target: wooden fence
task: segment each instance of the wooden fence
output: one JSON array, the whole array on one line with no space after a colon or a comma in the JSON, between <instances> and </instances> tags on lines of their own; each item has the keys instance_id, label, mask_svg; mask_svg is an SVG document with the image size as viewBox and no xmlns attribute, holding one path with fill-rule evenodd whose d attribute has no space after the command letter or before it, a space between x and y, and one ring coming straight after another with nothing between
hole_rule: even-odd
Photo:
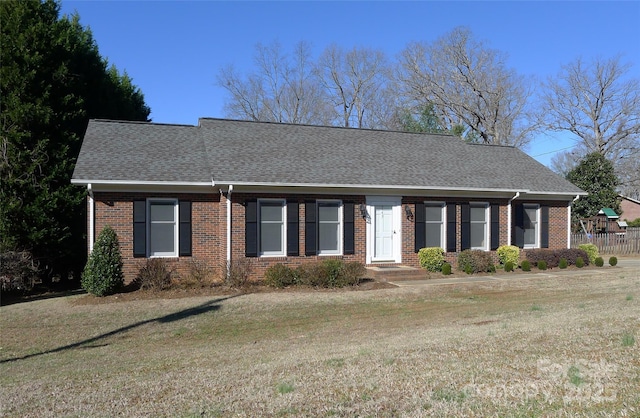
<instances>
[{"instance_id":1,"label":"wooden fence","mask_svg":"<svg viewBox=\"0 0 640 418\"><path fill-rule=\"evenodd\" d=\"M640 255L640 228L629 228L623 233L609 233L593 234L589 236L583 233L571 234L571 248L576 248L581 244L589 243L594 244L598 247L600 254L623 255Z\"/></svg>"}]
</instances>

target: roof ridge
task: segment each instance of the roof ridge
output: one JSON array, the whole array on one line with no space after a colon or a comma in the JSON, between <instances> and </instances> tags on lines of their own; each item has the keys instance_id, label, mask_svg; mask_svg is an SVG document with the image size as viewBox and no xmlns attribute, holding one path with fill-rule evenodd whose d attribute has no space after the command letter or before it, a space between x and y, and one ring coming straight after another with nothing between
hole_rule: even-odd
<instances>
[{"instance_id":1,"label":"roof ridge","mask_svg":"<svg viewBox=\"0 0 640 418\"><path fill-rule=\"evenodd\" d=\"M173 123L168 123L149 121L120 120L95 118L93 118L89 121L98 122L109 123L124 124L128 124L151 125L170 126L183 127L197 127L196 125Z\"/></svg>"}]
</instances>

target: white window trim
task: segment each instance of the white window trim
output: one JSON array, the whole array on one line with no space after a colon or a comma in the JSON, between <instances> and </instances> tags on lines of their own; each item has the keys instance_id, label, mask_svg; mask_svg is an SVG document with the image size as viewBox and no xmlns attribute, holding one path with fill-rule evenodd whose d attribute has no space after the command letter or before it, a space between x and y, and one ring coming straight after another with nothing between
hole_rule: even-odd
<instances>
[{"instance_id":1,"label":"white window trim","mask_svg":"<svg viewBox=\"0 0 640 418\"><path fill-rule=\"evenodd\" d=\"M446 243L445 245L446 239L446 219L447 214L446 209L446 202L438 201L424 201L425 211L427 207L434 207L441 206L441 220L440 225L441 223L440 247L446 251ZM425 223L436 223L434 222L428 222L425 215ZM425 244L426 242L426 226L425 228Z\"/></svg>"},{"instance_id":2,"label":"white window trim","mask_svg":"<svg viewBox=\"0 0 640 418\"><path fill-rule=\"evenodd\" d=\"M146 236L147 258L173 258L178 257L179 241L179 205L177 199L167 198L148 198L146 201ZM174 252L165 252L154 254L151 253L152 244L151 243L151 206L155 203L172 203L174 207Z\"/></svg>"},{"instance_id":3,"label":"white window trim","mask_svg":"<svg viewBox=\"0 0 640 418\"><path fill-rule=\"evenodd\" d=\"M259 250L258 255L265 258L272 257L282 257L286 256L287 242L287 204L285 199L258 199L257 215L258 245ZM261 205L266 202L271 203L280 203L282 206L282 225L281 230L282 234L281 239L281 251L277 252L264 252L261 247L262 241L262 222L260 214L261 214Z\"/></svg>"},{"instance_id":4,"label":"white window trim","mask_svg":"<svg viewBox=\"0 0 640 418\"><path fill-rule=\"evenodd\" d=\"M470 209L474 207L479 207L483 206L485 210L484 234L485 238L485 247L471 247L472 250L476 250L489 251L490 241L490 227L491 223L490 214L490 206L488 202L470 202ZM475 223L469 219L470 225ZM471 231L469 238L471 241Z\"/></svg>"},{"instance_id":5,"label":"white window trim","mask_svg":"<svg viewBox=\"0 0 640 418\"><path fill-rule=\"evenodd\" d=\"M534 208L536 212L536 216L534 233L535 237L535 242L533 245L529 244L524 244L523 248L527 249L531 249L540 248L540 241L541 243L540 234L541 233L540 226L540 204L523 204L523 210L524 212L528 207L529 209Z\"/></svg>"},{"instance_id":6,"label":"white window trim","mask_svg":"<svg viewBox=\"0 0 640 418\"><path fill-rule=\"evenodd\" d=\"M316 201L316 206L317 220L316 224L317 238L317 256L328 256L343 255L343 245L344 225L343 218L343 202L340 200L335 200L324 199ZM323 203L338 204L338 220L339 224L338 233L338 249L335 251L321 251L319 247L320 239L320 229L319 225L320 223L319 206Z\"/></svg>"}]
</instances>

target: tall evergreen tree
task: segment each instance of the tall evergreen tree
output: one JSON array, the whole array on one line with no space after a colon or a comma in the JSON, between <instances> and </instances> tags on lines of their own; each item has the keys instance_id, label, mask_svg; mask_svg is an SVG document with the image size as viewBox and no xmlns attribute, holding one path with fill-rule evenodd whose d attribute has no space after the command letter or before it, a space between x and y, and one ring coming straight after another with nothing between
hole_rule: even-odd
<instances>
[{"instance_id":1,"label":"tall evergreen tree","mask_svg":"<svg viewBox=\"0 0 640 418\"><path fill-rule=\"evenodd\" d=\"M2 65L0 69L1 123L0 150L0 251L15 250L31 251L49 276L56 274L64 275L72 270L78 275L84 265L86 220L85 216L85 191L69 183L88 118L147 120L150 112L140 91L126 74L120 75L115 67L107 68L107 61L101 57L90 31L80 24L78 15L60 17L60 4L54 0L0 1L0 18L1 24L0 49Z\"/></svg>"},{"instance_id":2,"label":"tall evergreen tree","mask_svg":"<svg viewBox=\"0 0 640 418\"><path fill-rule=\"evenodd\" d=\"M576 167L568 173L567 179L578 187L589 193L589 195L582 197L573 204L572 216L575 224L579 219L593 216L597 214L601 209L606 207L614 209L619 215L620 211L620 203L618 195L617 188L619 181L614 172L614 165L599 152L593 152L584 157Z\"/></svg>"}]
</instances>

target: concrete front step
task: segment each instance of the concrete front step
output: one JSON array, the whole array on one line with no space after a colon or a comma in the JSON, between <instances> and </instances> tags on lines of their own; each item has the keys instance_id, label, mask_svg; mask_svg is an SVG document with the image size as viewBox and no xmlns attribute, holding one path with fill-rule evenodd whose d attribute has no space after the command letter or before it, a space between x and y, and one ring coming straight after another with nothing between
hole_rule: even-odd
<instances>
[{"instance_id":1,"label":"concrete front step","mask_svg":"<svg viewBox=\"0 0 640 418\"><path fill-rule=\"evenodd\" d=\"M385 282L397 280L426 279L426 273L423 269L400 265L379 265L377 266L367 266L368 276L376 280Z\"/></svg>"}]
</instances>

